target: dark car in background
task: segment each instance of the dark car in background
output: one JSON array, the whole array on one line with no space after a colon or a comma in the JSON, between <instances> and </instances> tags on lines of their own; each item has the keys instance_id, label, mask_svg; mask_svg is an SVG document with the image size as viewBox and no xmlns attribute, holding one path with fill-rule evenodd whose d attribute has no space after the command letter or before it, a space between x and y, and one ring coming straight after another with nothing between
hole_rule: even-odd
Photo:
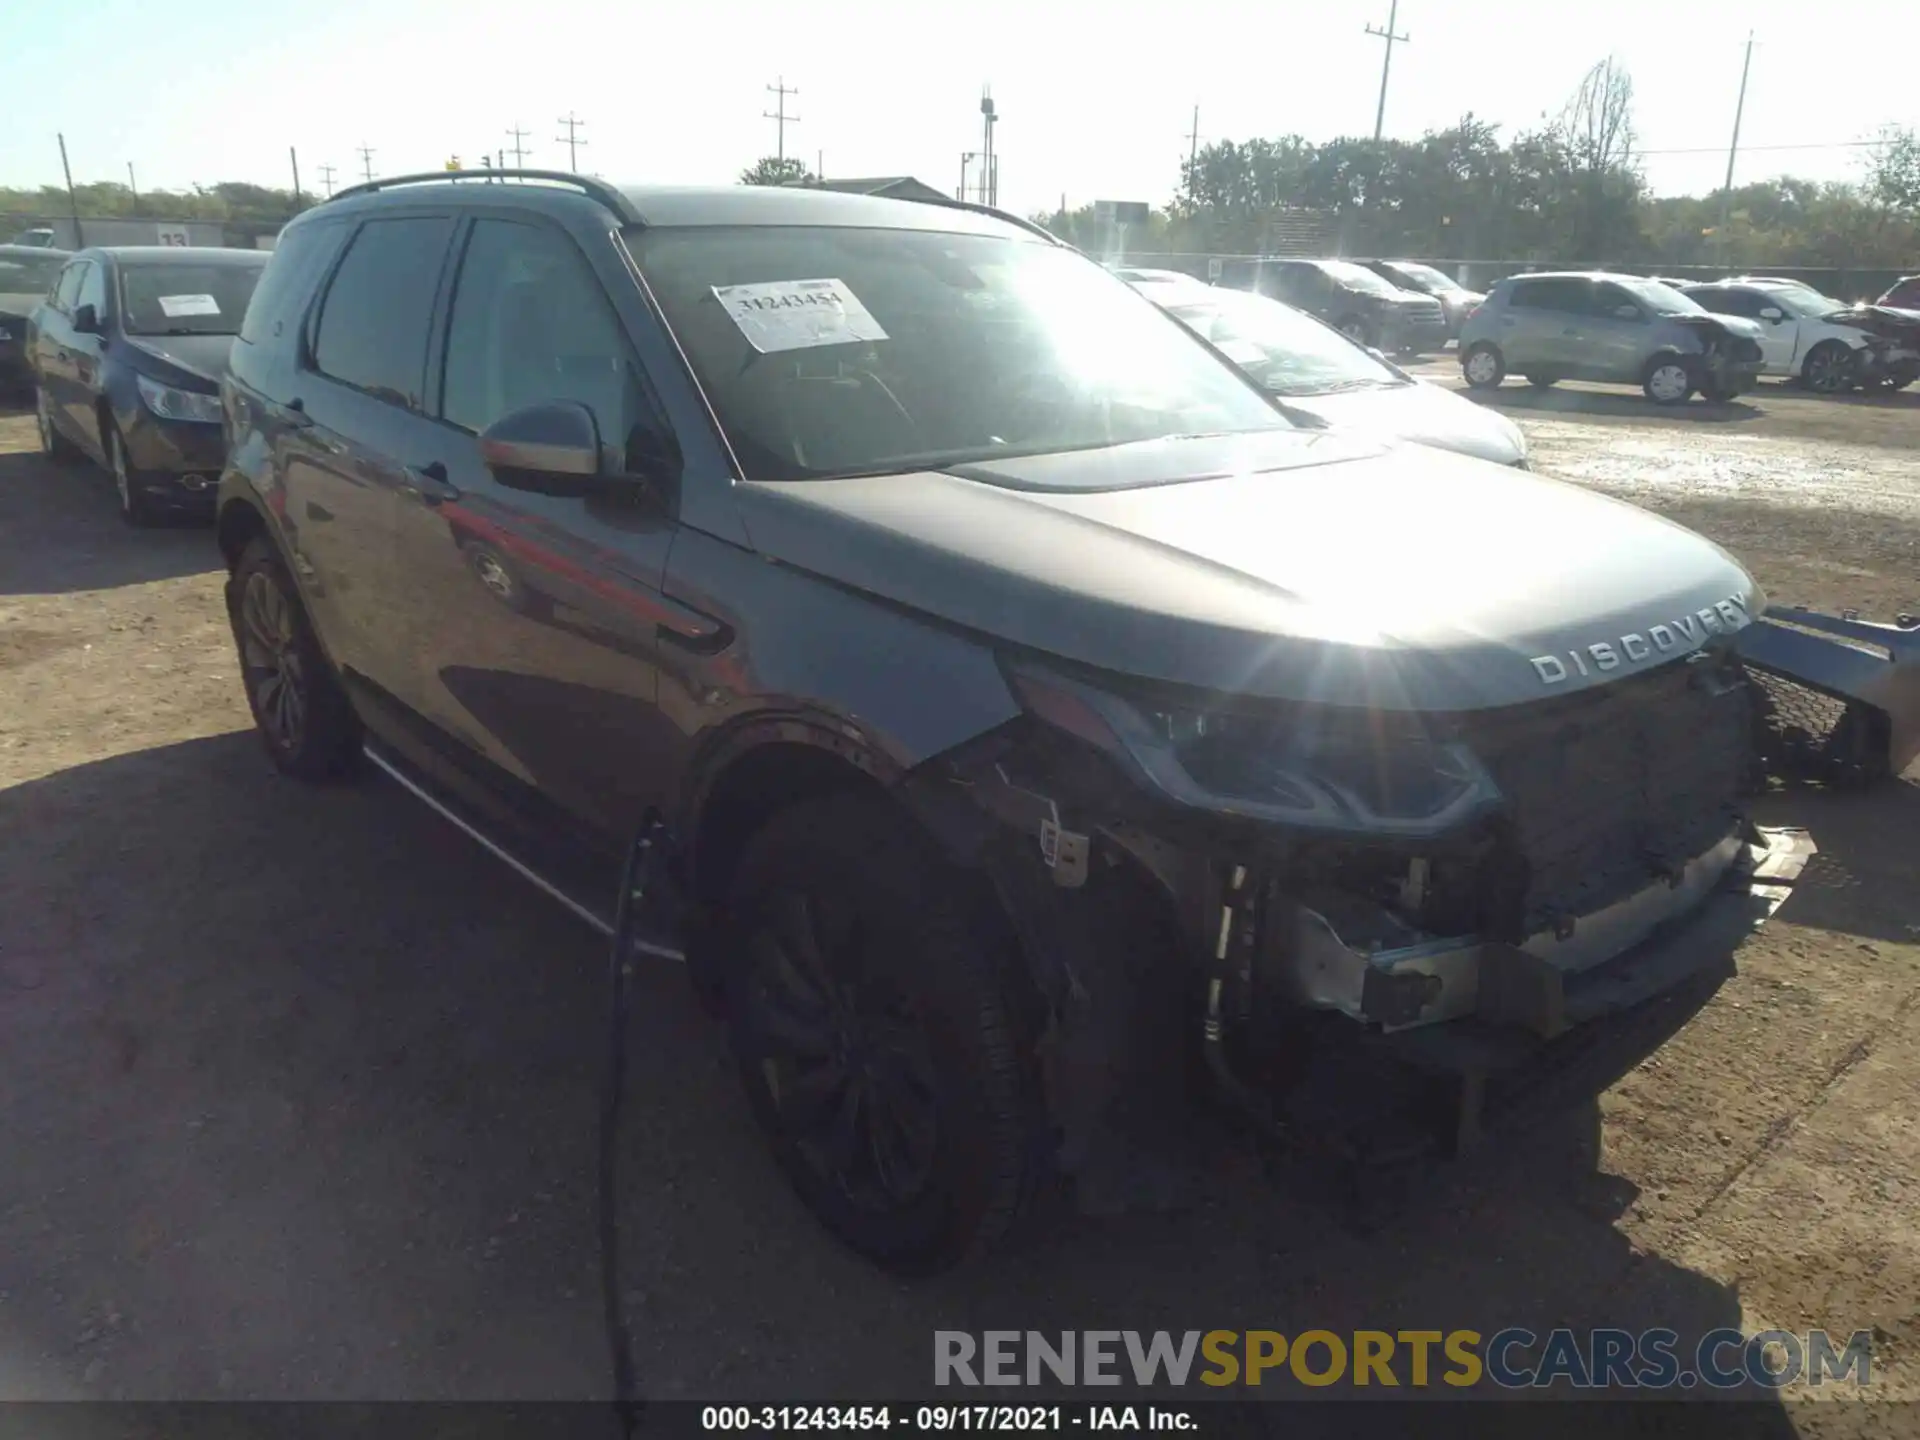
<instances>
[{"instance_id":1,"label":"dark car in background","mask_svg":"<svg viewBox=\"0 0 1920 1440\"><path fill-rule=\"evenodd\" d=\"M263 252L179 247L109 247L74 252L30 321L27 358L36 384L36 411L42 450L57 461L84 455L104 466L114 478L123 520L144 526L172 508L210 514L224 457L218 382L268 256Z\"/></svg>"},{"instance_id":2,"label":"dark car in background","mask_svg":"<svg viewBox=\"0 0 1920 1440\"><path fill-rule=\"evenodd\" d=\"M1901 278L1875 301L1878 305L1902 309L1920 311L1920 274Z\"/></svg>"},{"instance_id":3,"label":"dark car in background","mask_svg":"<svg viewBox=\"0 0 1920 1440\"><path fill-rule=\"evenodd\" d=\"M1412 260L1376 260L1359 262L1401 289L1433 298L1440 303L1446 323L1448 338L1457 338L1462 321L1486 298L1484 293L1472 290L1434 266Z\"/></svg>"},{"instance_id":4,"label":"dark car in background","mask_svg":"<svg viewBox=\"0 0 1920 1440\"><path fill-rule=\"evenodd\" d=\"M32 376L27 359L26 338L30 318L50 292L67 258L67 252L20 245L0 245L0 392L29 385Z\"/></svg>"},{"instance_id":5,"label":"dark car in background","mask_svg":"<svg viewBox=\"0 0 1920 1440\"><path fill-rule=\"evenodd\" d=\"M1447 320L1439 300L1407 291L1356 262L1332 259L1265 259L1227 262L1222 282L1271 297L1325 321L1361 345L1392 353L1413 354L1443 350L1448 338Z\"/></svg>"}]
</instances>

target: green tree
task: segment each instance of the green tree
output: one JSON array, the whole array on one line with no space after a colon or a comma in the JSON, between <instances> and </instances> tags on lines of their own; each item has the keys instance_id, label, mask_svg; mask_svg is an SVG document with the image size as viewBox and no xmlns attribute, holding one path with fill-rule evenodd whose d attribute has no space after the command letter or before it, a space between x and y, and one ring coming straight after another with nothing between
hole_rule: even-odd
<instances>
[{"instance_id":1,"label":"green tree","mask_svg":"<svg viewBox=\"0 0 1920 1440\"><path fill-rule=\"evenodd\" d=\"M1873 201L1895 215L1920 219L1920 139L1910 127L1886 126L1881 132L1870 162L1867 189Z\"/></svg>"},{"instance_id":2,"label":"green tree","mask_svg":"<svg viewBox=\"0 0 1920 1440\"><path fill-rule=\"evenodd\" d=\"M739 183L749 185L771 186L815 183L816 177L798 160L791 157L762 157L752 166L740 173Z\"/></svg>"}]
</instances>

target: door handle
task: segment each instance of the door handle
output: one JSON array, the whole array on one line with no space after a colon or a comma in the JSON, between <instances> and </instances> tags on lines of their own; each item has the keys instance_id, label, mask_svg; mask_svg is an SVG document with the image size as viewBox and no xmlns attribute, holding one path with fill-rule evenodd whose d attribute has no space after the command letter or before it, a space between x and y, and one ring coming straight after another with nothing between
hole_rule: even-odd
<instances>
[{"instance_id":1,"label":"door handle","mask_svg":"<svg viewBox=\"0 0 1920 1440\"><path fill-rule=\"evenodd\" d=\"M1568 328L1561 331L1564 337L1579 338L1580 332L1572 328Z\"/></svg>"},{"instance_id":2,"label":"door handle","mask_svg":"<svg viewBox=\"0 0 1920 1440\"><path fill-rule=\"evenodd\" d=\"M434 461L422 466L408 466L405 471L401 489L424 505L436 506L446 501L458 498L460 492L450 483L447 470L442 462Z\"/></svg>"},{"instance_id":3,"label":"door handle","mask_svg":"<svg viewBox=\"0 0 1920 1440\"><path fill-rule=\"evenodd\" d=\"M724 650L733 642L733 631L724 622L660 594L652 602L656 608L656 633L661 640L699 655L714 655Z\"/></svg>"}]
</instances>

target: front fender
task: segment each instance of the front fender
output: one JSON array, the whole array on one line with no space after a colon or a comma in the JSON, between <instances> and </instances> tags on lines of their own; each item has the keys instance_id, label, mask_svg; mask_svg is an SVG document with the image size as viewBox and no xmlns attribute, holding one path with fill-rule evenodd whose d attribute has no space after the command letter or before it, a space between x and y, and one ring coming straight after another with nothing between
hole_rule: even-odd
<instances>
[{"instance_id":1,"label":"front fender","mask_svg":"<svg viewBox=\"0 0 1920 1440\"><path fill-rule=\"evenodd\" d=\"M1737 648L1750 668L1797 684L1840 703L1848 714L1863 717L1850 726L1844 714L1830 735L1798 737L1798 745L1818 750L1844 743L1852 753L1820 757L1870 775L1899 775L1920 756L1920 623L1905 615L1894 625L1864 621L1850 612L1836 617L1798 607L1774 607L1738 633Z\"/></svg>"}]
</instances>

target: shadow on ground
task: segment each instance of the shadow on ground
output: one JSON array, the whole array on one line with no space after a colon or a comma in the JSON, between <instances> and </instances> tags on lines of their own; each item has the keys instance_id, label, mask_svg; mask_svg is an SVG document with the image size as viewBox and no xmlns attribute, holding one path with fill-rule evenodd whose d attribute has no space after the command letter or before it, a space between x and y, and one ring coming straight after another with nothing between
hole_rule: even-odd
<instances>
[{"instance_id":1,"label":"shadow on ground","mask_svg":"<svg viewBox=\"0 0 1920 1440\"><path fill-rule=\"evenodd\" d=\"M1561 384L1543 390L1526 384L1506 384L1492 390L1464 390L1468 398L1490 407L1545 418L1579 419L1602 418L1630 419L1642 423L1661 422L1712 425L1736 424L1757 419L1765 412L1746 398L1718 404L1697 397L1684 405L1668 406L1656 405L1635 389Z\"/></svg>"},{"instance_id":2,"label":"shadow on ground","mask_svg":"<svg viewBox=\"0 0 1920 1440\"><path fill-rule=\"evenodd\" d=\"M602 958L599 940L405 795L377 779L315 790L275 777L250 735L232 734L109 759L0 792L0 1153L8 1158L0 1230L0 1370L11 1396L402 1398L592 1397L605 1392L591 1195ZM1667 1326L1690 1336L1739 1319L1735 1293L1630 1244L1613 1223L1635 1194L1629 1182L1518 1151L1431 1179L1406 1217L1368 1239L1350 1231L1305 1162L1218 1147L1197 1213L1060 1227L975 1270L915 1284L884 1277L824 1239L777 1176L741 1104L720 1034L702 1017L677 969L644 974L636 1000L623 1219L640 1372L651 1395L742 1400L906 1398L930 1392L933 1330L1440 1328Z\"/></svg>"},{"instance_id":3,"label":"shadow on ground","mask_svg":"<svg viewBox=\"0 0 1920 1440\"><path fill-rule=\"evenodd\" d=\"M0 452L0 596L66 593L150 582L219 569L222 562L209 525L184 519L147 529L132 529L119 520L112 480L99 468L83 460L55 465L36 452Z\"/></svg>"}]
</instances>

